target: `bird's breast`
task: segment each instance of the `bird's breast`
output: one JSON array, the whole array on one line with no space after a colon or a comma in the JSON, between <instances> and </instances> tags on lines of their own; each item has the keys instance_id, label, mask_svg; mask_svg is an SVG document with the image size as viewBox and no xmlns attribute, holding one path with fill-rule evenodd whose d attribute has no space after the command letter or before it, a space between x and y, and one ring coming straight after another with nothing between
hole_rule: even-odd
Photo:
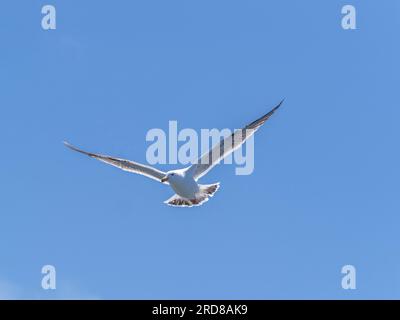
<instances>
[{"instance_id":1,"label":"bird's breast","mask_svg":"<svg viewBox=\"0 0 400 320\"><path fill-rule=\"evenodd\" d=\"M193 179L183 178L178 180L170 181L170 184L173 189L176 193L182 197L189 199L193 199L196 197L196 193L200 190L199 189L197 182Z\"/></svg>"}]
</instances>

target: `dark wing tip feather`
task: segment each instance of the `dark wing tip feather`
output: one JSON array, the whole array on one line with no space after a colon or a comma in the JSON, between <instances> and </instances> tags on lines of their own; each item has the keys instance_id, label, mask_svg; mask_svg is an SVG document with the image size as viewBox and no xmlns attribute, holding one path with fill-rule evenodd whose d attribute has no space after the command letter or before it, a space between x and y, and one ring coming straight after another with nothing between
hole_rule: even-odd
<instances>
[{"instance_id":1,"label":"dark wing tip feather","mask_svg":"<svg viewBox=\"0 0 400 320\"><path fill-rule=\"evenodd\" d=\"M77 152L90 156L91 157L96 156L98 155L88 152L84 151L74 146L68 142L67 141L63 141L64 145L70 149Z\"/></svg>"},{"instance_id":2,"label":"dark wing tip feather","mask_svg":"<svg viewBox=\"0 0 400 320\"><path fill-rule=\"evenodd\" d=\"M278 105L276 106L270 111L269 112L258 119L247 125L245 129L253 129L258 127L267 121L277 109L281 106L285 99L282 99Z\"/></svg>"}]
</instances>

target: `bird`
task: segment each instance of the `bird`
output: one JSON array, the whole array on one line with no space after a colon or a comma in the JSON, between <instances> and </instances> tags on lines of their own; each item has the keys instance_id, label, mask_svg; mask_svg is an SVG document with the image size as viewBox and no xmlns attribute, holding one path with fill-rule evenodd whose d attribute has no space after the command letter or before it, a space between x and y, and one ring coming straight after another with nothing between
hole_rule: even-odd
<instances>
[{"instance_id":1,"label":"bird","mask_svg":"<svg viewBox=\"0 0 400 320\"><path fill-rule=\"evenodd\" d=\"M244 127L235 131L229 136L221 140L213 147L188 167L180 169L165 172L151 166L124 159L114 157L85 151L74 146L68 142L64 141L65 146L74 151L78 152L105 163L119 168L125 171L142 175L170 186L176 194L163 202L167 205L177 207L187 207L200 206L210 199L218 190L220 186L220 182L209 184L199 184L198 180L204 176L217 164L224 158L237 149L263 125L282 104L283 100L267 113Z\"/></svg>"}]
</instances>

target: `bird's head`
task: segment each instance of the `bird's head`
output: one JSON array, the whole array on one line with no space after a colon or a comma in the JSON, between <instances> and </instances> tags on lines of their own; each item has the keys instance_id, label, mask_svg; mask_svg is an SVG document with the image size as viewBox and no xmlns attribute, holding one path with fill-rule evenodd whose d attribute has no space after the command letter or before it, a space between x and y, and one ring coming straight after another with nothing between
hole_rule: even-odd
<instances>
[{"instance_id":1,"label":"bird's head","mask_svg":"<svg viewBox=\"0 0 400 320\"><path fill-rule=\"evenodd\" d=\"M167 182L172 182L176 180L177 179L179 179L180 175L179 173L174 171L169 171L171 172L167 172L166 176L161 179L162 184L163 183L169 181Z\"/></svg>"}]
</instances>

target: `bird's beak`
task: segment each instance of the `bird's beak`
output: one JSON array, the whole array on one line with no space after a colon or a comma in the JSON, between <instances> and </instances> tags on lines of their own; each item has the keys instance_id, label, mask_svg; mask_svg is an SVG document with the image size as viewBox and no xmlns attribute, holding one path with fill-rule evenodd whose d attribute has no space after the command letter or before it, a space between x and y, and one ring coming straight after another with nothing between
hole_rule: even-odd
<instances>
[{"instance_id":1,"label":"bird's beak","mask_svg":"<svg viewBox=\"0 0 400 320\"><path fill-rule=\"evenodd\" d=\"M167 181L168 181L168 176L166 176L162 178L161 181L163 183Z\"/></svg>"}]
</instances>

